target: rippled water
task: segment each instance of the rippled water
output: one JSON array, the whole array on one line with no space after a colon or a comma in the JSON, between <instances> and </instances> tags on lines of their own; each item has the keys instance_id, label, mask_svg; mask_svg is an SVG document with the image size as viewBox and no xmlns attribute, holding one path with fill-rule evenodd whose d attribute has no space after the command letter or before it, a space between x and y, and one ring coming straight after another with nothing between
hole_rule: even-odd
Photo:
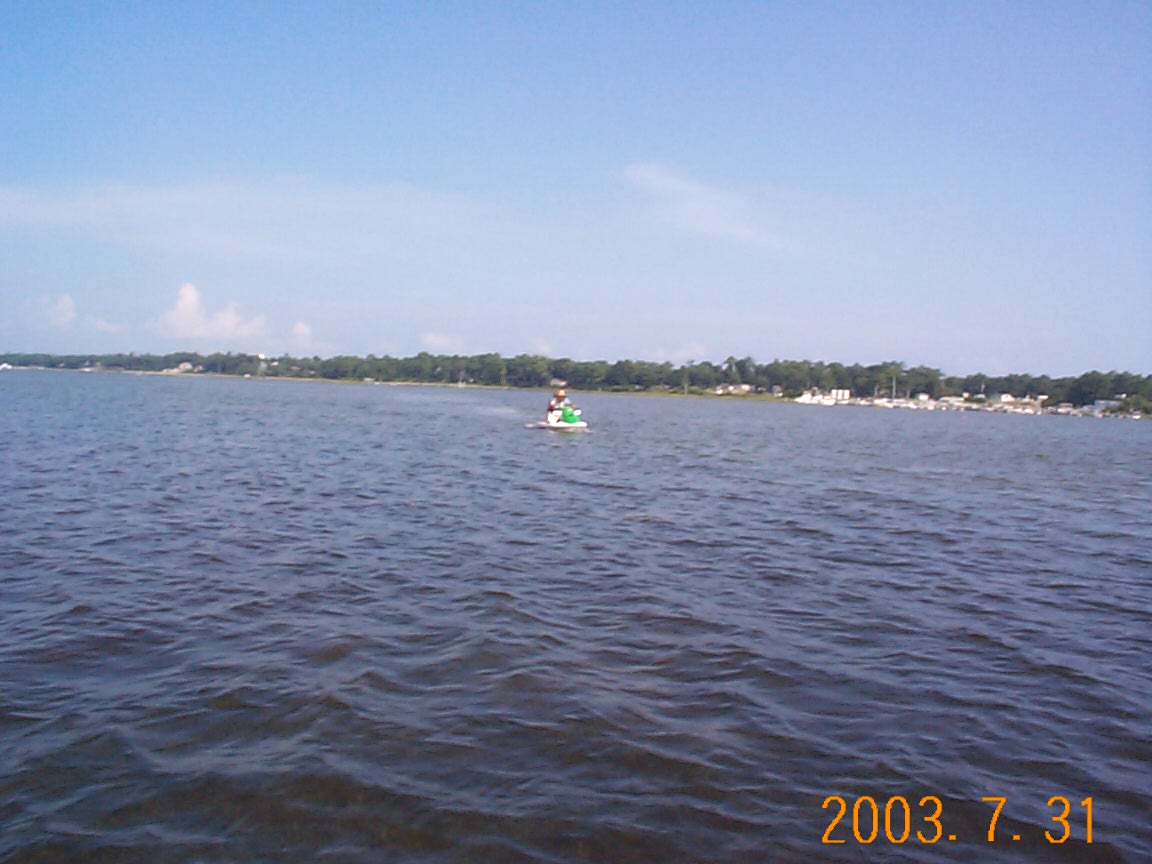
<instances>
[{"instance_id":1,"label":"rippled water","mask_svg":"<svg viewBox=\"0 0 1152 864\"><path fill-rule=\"evenodd\" d=\"M524 428L542 414L545 395L521 392L7 371L0 374L0 862L375 862L1148 861L1152 841L1152 423L799 407L766 403L577 394L594 431L571 436ZM1055 795L1069 799L1068 842L1053 844L1064 832Z\"/></svg>"}]
</instances>

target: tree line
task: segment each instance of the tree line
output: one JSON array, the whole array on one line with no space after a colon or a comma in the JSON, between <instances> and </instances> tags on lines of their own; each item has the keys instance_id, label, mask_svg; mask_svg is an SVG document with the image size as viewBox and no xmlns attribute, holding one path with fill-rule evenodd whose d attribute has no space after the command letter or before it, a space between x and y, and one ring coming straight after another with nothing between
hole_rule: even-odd
<instances>
[{"instance_id":1,"label":"tree line","mask_svg":"<svg viewBox=\"0 0 1152 864\"><path fill-rule=\"evenodd\" d=\"M582 361L525 354L509 357L488 353L468 356L421 353L406 359L388 356L274 357L237 353L204 354L179 352L161 355L136 353L96 355L0 354L0 362L14 366L73 369L98 368L111 371L160 372L185 366L200 373L357 381L471 384L505 387L544 388L561 381L575 390L643 391L699 393L731 388L791 397L811 389L848 389L856 396L964 396L1008 394L1018 398L1047 396L1046 404L1090 405L1097 400L1120 398L1137 411L1152 408L1152 376L1114 371L1091 371L1072 378L1025 374L948 376L934 368L893 361L869 365L786 360L757 363L750 357L728 357L724 362L692 361L679 365L627 359L616 361Z\"/></svg>"}]
</instances>

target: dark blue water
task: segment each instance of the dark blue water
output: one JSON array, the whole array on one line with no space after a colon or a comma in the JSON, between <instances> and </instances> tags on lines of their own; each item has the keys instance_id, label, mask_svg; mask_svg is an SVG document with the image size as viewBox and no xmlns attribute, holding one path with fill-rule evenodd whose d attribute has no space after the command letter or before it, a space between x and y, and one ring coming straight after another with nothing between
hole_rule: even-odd
<instances>
[{"instance_id":1,"label":"dark blue water","mask_svg":"<svg viewBox=\"0 0 1152 864\"><path fill-rule=\"evenodd\" d=\"M8 371L0 375L0 862L474 862L1149 861L1152 831L1152 422L813 408L758 402L574 394L594 431L569 435L523 428L542 415L546 394L520 392Z\"/></svg>"}]
</instances>

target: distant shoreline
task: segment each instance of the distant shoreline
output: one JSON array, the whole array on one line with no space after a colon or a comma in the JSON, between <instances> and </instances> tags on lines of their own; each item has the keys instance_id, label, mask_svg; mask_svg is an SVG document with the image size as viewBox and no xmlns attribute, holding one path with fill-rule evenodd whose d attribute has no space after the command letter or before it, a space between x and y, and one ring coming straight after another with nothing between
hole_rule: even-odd
<instances>
[{"instance_id":1,"label":"distant shoreline","mask_svg":"<svg viewBox=\"0 0 1152 864\"><path fill-rule=\"evenodd\" d=\"M339 356L329 358L180 352L161 355L146 354L62 355L39 353L0 353L0 367L160 375L186 375L404 385L462 386L541 390L563 386L580 392L618 392L657 395L714 396L801 402L818 405L845 404L937 410L998 410L1016 413L1081 413L1152 417L1152 375L1093 371L1062 378L1031 374L946 376L939 370L924 366L910 367L898 361L866 365L780 360L758 365L752 358L727 358L722 364L695 360L681 366L645 361L578 361L523 354L507 358L494 353L467 356L420 354L407 358Z\"/></svg>"},{"instance_id":2,"label":"distant shoreline","mask_svg":"<svg viewBox=\"0 0 1152 864\"><path fill-rule=\"evenodd\" d=\"M1002 398L991 402L986 399L974 400L918 398L875 398L846 396L841 398L815 390L807 390L798 397L788 397L765 392L691 388L685 392L672 389L604 389L586 390L571 388L573 392L646 397L708 398L828 407L866 407L923 411L999 413L1133 419L1148 419L1152 412L1122 409L1116 400L1100 400L1105 403L1074 407L1068 403L1048 407L1033 399ZM548 393L555 388L546 385L520 386L474 382L426 381L411 379L389 381L257 374L231 374L208 371L148 370L86 367L74 368L39 365L16 366L0 363L0 371L36 371L56 373L123 375L189 379L245 380L256 382L278 381L309 384L410 387L431 387L457 389L515 390Z\"/></svg>"}]
</instances>

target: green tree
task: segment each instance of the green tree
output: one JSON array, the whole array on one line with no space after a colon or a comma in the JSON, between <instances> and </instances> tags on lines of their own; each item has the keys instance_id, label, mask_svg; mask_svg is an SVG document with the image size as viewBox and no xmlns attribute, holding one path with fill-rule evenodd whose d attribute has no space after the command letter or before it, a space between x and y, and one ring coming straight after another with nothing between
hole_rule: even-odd
<instances>
[{"instance_id":1,"label":"green tree","mask_svg":"<svg viewBox=\"0 0 1152 864\"><path fill-rule=\"evenodd\" d=\"M621 360L611 365L603 382L610 388L621 390L634 388L636 367L634 362L630 360Z\"/></svg>"},{"instance_id":2,"label":"green tree","mask_svg":"<svg viewBox=\"0 0 1152 864\"><path fill-rule=\"evenodd\" d=\"M507 367L503 358L498 353L489 353L473 358L473 364L470 368L474 369L474 376L480 383L491 386L505 386L507 382Z\"/></svg>"},{"instance_id":3,"label":"green tree","mask_svg":"<svg viewBox=\"0 0 1152 864\"><path fill-rule=\"evenodd\" d=\"M1098 371L1092 371L1083 374L1075 380L1069 392L1069 399L1073 404L1081 406L1088 405L1099 399L1110 399L1115 393L1112 373L1102 373Z\"/></svg>"},{"instance_id":4,"label":"green tree","mask_svg":"<svg viewBox=\"0 0 1152 864\"><path fill-rule=\"evenodd\" d=\"M713 389L721 379L722 371L708 360L688 365L687 370L691 386L704 390Z\"/></svg>"},{"instance_id":5,"label":"green tree","mask_svg":"<svg viewBox=\"0 0 1152 864\"><path fill-rule=\"evenodd\" d=\"M904 383L907 390L914 396L918 394L926 394L934 399L939 398L942 394L941 374L939 370L923 366L919 366L906 371L904 378Z\"/></svg>"},{"instance_id":6,"label":"green tree","mask_svg":"<svg viewBox=\"0 0 1152 864\"><path fill-rule=\"evenodd\" d=\"M511 385L521 387L544 387L548 386L552 378L551 364L547 358L537 355L528 355L522 354L507 360L507 380Z\"/></svg>"},{"instance_id":7,"label":"green tree","mask_svg":"<svg viewBox=\"0 0 1152 864\"><path fill-rule=\"evenodd\" d=\"M730 355L724 362L723 369L723 378L724 382L730 385L737 386L743 383L741 373L739 362L735 357Z\"/></svg>"}]
</instances>

